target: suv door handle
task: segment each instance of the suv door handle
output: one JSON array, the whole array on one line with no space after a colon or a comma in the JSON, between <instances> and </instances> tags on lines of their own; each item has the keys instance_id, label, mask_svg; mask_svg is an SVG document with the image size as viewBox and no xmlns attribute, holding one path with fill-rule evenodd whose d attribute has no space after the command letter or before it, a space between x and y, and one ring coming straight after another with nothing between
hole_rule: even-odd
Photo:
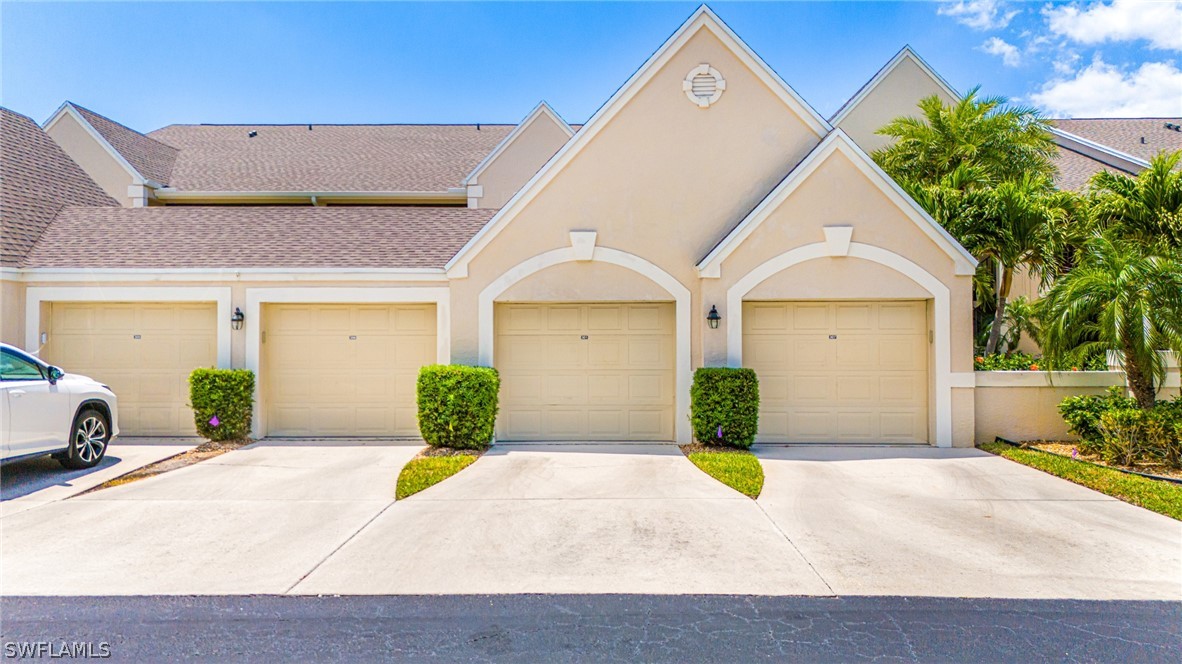
<instances>
[{"instance_id":1,"label":"suv door handle","mask_svg":"<svg viewBox=\"0 0 1182 664\"><path fill-rule=\"evenodd\" d=\"M10 394L15 397L19 397L27 393L23 390L14 390L10 392Z\"/></svg>"}]
</instances>

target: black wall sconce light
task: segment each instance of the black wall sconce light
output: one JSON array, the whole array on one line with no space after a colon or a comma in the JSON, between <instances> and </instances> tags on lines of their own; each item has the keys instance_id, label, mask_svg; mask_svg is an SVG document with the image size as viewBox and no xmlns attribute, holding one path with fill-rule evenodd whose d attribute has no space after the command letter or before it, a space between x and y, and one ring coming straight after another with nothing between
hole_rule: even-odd
<instances>
[{"instance_id":1,"label":"black wall sconce light","mask_svg":"<svg viewBox=\"0 0 1182 664\"><path fill-rule=\"evenodd\" d=\"M244 323L245 317L241 309L236 307L231 317L231 326L233 330L241 330Z\"/></svg>"},{"instance_id":2,"label":"black wall sconce light","mask_svg":"<svg viewBox=\"0 0 1182 664\"><path fill-rule=\"evenodd\" d=\"M712 305L711 309L706 318L708 324L711 329L718 329L721 317L715 305Z\"/></svg>"}]
</instances>

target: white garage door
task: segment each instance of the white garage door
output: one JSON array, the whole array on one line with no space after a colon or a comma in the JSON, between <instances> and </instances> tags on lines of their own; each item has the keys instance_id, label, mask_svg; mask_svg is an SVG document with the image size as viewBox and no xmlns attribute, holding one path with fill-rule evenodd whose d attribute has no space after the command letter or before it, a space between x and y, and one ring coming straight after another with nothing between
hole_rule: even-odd
<instances>
[{"instance_id":1,"label":"white garage door","mask_svg":"<svg viewBox=\"0 0 1182 664\"><path fill-rule=\"evenodd\" d=\"M195 368L216 366L217 357L217 316L215 303L78 303L58 302L52 304L49 338L41 356L68 372L86 375L111 386L118 398L120 430L123 435L196 435L192 412L189 406L188 374Z\"/></svg>"},{"instance_id":2,"label":"white garage door","mask_svg":"<svg viewBox=\"0 0 1182 664\"><path fill-rule=\"evenodd\" d=\"M499 440L673 440L675 319L673 303L577 303L568 304L497 304L495 362L501 374L502 386L497 434Z\"/></svg>"},{"instance_id":3,"label":"white garage door","mask_svg":"<svg viewBox=\"0 0 1182 664\"><path fill-rule=\"evenodd\" d=\"M928 343L926 306L924 302L750 302L743 304L743 362L759 375L761 400L759 442L920 443L928 442Z\"/></svg>"},{"instance_id":4,"label":"white garage door","mask_svg":"<svg viewBox=\"0 0 1182 664\"><path fill-rule=\"evenodd\" d=\"M343 436L388 437L417 436L416 379L420 368L437 360L435 304L274 304L263 307L262 391L268 436Z\"/></svg>"}]
</instances>

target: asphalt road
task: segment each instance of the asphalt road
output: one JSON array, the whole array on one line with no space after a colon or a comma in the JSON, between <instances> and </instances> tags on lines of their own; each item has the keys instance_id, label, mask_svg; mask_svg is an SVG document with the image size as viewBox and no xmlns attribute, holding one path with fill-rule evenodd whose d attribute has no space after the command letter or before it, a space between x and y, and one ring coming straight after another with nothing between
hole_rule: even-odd
<instances>
[{"instance_id":1,"label":"asphalt road","mask_svg":"<svg viewBox=\"0 0 1182 664\"><path fill-rule=\"evenodd\" d=\"M604 595L497 595L485 596L292 597L288 596L174 597L4 598L0 601L1 661L18 661L40 646L42 661L70 646L75 654L110 652L110 661L499 661L514 662L609 661L648 662L852 661L858 660L1011 662L1052 661L1138 662L1175 661L1182 648L1182 603L862 597L839 598Z\"/></svg>"}]
</instances>

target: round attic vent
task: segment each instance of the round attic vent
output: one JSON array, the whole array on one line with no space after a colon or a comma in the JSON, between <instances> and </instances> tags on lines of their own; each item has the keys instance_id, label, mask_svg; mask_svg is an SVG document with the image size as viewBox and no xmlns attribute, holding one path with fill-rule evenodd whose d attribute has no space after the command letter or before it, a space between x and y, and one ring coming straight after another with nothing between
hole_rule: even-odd
<instances>
[{"instance_id":1,"label":"round attic vent","mask_svg":"<svg viewBox=\"0 0 1182 664\"><path fill-rule=\"evenodd\" d=\"M701 64L690 71L683 82L683 90L689 99L701 108L707 108L718 100L726 88L726 81L719 72L708 64Z\"/></svg>"}]
</instances>

